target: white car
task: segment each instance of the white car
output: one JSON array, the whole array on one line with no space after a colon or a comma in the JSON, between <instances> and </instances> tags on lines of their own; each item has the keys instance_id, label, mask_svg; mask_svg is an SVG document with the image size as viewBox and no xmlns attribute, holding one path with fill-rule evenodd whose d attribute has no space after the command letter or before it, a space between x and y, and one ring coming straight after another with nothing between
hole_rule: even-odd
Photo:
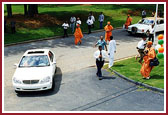
<instances>
[{"instance_id":1,"label":"white car","mask_svg":"<svg viewBox=\"0 0 168 115\"><path fill-rule=\"evenodd\" d=\"M13 76L12 81L16 93L18 93L21 91L38 91L43 90L54 89L55 85L54 78L54 76L56 72L56 65L55 56L53 52L48 49L34 49L32 50L27 50L22 57L19 64L15 64L16 68L16 70Z\"/></svg>"},{"instance_id":2,"label":"white car","mask_svg":"<svg viewBox=\"0 0 168 115\"><path fill-rule=\"evenodd\" d=\"M145 18L141 20L136 24L135 24L128 26L128 30L127 28L128 33L135 35L136 34L147 34L145 35L149 36L149 34L152 28L152 25L154 25L154 22L155 18L153 17L147 17L149 18ZM155 32L156 31L157 32L164 31L164 18L157 18L157 23Z\"/></svg>"}]
</instances>

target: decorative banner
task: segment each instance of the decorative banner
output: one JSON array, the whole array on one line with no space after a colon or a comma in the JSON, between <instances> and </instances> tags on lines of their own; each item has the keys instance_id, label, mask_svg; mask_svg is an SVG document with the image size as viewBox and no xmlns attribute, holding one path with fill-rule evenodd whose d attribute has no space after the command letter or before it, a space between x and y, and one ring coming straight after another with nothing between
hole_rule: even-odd
<instances>
[{"instance_id":1,"label":"decorative banner","mask_svg":"<svg viewBox=\"0 0 168 115\"><path fill-rule=\"evenodd\" d=\"M163 45L164 43L164 39L163 41L164 37L161 33L158 37L158 43L155 47L155 53L157 54L157 58L160 59L164 58L164 53L163 55L164 51Z\"/></svg>"}]
</instances>

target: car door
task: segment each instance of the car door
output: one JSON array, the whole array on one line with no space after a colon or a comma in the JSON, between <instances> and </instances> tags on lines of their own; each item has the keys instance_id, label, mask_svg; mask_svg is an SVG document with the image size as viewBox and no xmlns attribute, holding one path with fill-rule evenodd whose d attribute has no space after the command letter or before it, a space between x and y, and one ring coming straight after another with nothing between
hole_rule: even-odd
<instances>
[{"instance_id":1,"label":"car door","mask_svg":"<svg viewBox=\"0 0 168 115\"><path fill-rule=\"evenodd\" d=\"M54 77L56 66L56 64L54 60L54 55L50 50L49 52L48 55L49 53L50 63L51 61L52 74Z\"/></svg>"},{"instance_id":2,"label":"car door","mask_svg":"<svg viewBox=\"0 0 168 115\"><path fill-rule=\"evenodd\" d=\"M159 32L164 30L164 20L162 18L161 20L157 20L157 23L156 32Z\"/></svg>"},{"instance_id":3,"label":"car door","mask_svg":"<svg viewBox=\"0 0 168 115\"><path fill-rule=\"evenodd\" d=\"M164 19L162 19L160 20L159 31L164 31Z\"/></svg>"}]
</instances>

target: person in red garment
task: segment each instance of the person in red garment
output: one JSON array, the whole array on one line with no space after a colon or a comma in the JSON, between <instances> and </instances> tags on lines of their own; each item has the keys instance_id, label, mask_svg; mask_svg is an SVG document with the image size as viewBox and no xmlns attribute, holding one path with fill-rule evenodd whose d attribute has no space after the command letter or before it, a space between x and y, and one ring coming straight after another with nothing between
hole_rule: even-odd
<instances>
[{"instance_id":1,"label":"person in red garment","mask_svg":"<svg viewBox=\"0 0 168 115\"><path fill-rule=\"evenodd\" d=\"M109 23L111 22L107 22L107 25L104 27L105 31L105 40L107 44L107 40L110 41L110 36L112 36L112 34L113 26Z\"/></svg>"},{"instance_id":2,"label":"person in red garment","mask_svg":"<svg viewBox=\"0 0 168 115\"><path fill-rule=\"evenodd\" d=\"M80 28L80 25L78 24L75 31L74 35L75 39L75 44L76 46L79 42L81 45L82 40L81 42L81 38L83 38L83 36L82 32Z\"/></svg>"},{"instance_id":3,"label":"person in red garment","mask_svg":"<svg viewBox=\"0 0 168 115\"><path fill-rule=\"evenodd\" d=\"M125 27L127 30L128 28L128 26L131 25L132 19L128 13L128 16L126 20Z\"/></svg>"}]
</instances>

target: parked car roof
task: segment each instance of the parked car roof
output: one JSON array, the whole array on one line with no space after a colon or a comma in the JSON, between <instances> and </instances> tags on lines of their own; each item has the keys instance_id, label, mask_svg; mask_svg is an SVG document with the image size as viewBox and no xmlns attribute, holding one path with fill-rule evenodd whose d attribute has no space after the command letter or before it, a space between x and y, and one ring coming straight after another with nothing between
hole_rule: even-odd
<instances>
[{"instance_id":1,"label":"parked car roof","mask_svg":"<svg viewBox=\"0 0 168 115\"><path fill-rule=\"evenodd\" d=\"M48 52L51 50L47 49L30 49L32 50L27 50L24 54L24 56L29 55L48 55Z\"/></svg>"},{"instance_id":2,"label":"parked car roof","mask_svg":"<svg viewBox=\"0 0 168 115\"><path fill-rule=\"evenodd\" d=\"M143 19L155 20L155 17L147 17ZM164 19L164 18L157 17L157 20Z\"/></svg>"}]
</instances>

